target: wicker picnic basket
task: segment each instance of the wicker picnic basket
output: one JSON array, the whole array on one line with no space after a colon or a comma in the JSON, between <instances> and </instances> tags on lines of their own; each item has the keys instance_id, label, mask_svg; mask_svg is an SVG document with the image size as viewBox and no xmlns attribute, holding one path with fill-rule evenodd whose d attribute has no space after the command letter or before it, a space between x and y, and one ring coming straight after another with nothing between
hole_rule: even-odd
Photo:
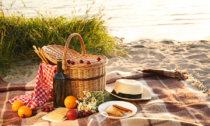
<instances>
[{"instance_id":1,"label":"wicker picnic basket","mask_svg":"<svg viewBox=\"0 0 210 126\"><path fill-rule=\"evenodd\" d=\"M62 67L64 75L66 79L66 95L72 95L76 97L77 98L82 98L83 96L83 91L104 91L106 82L105 76L106 74L106 70L105 66L108 59L104 56L90 55L86 54L84 44L84 42L81 36L77 33L72 33L68 38L64 47L54 45L54 47L50 46L49 47L49 48L53 48L54 52L52 55L46 49L43 49L43 52L47 59L56 64L57 62L57 58L62 58L58 56L64 55L63 56L62 63ZM69 50L69 45L71 40L73 36L77 36L79 39L81 46L82 50L81 54L80 54L73 50ZM75 65L74 63L73 65L68 63L67 60L75 61ZM84 63L80 63L80 59L84 61ZM99 56L101 60L96 60ZM91 64L86 64L89 60Z\"/></svg>"}]
</instances>

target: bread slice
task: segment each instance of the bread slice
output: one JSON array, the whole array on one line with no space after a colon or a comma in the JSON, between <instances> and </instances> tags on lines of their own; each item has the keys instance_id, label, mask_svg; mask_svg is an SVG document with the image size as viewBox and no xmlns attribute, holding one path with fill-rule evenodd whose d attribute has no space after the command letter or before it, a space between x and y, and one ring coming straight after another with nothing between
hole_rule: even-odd
<instances>
[{"instance_id":1,"label":"bread slice","mask_svg":"<svg viewBox=\"0 0 210 126\"><path fill-rule=\"evenodd\" d=\"M115 107L121 111L121 112L128 113L132 113L132 110L126 108L115 104L112 106Z\"/></svg>"},{"instance_id":2,"label":"bread slice","mask_svg":"<svg viewBox=\"0 0 210 126\"><path fill-rule=\"evenodd\" d=\"M123 117L124 116L120 111L120 110L116 108L111 105L109 105L105 110L106 113L111 116L119 117Z\"/></svg>"},{"instance_id":3,"label":"bread slice","mask_svg":"<svg viewBox=\"0 0 210 126\"><path fill-rule=\"evenodd\" d=\"M108 113L110 114L107 115L117 117L121 117L123 116L119 116L112 114Z\"/></svg>"}]
</instances>

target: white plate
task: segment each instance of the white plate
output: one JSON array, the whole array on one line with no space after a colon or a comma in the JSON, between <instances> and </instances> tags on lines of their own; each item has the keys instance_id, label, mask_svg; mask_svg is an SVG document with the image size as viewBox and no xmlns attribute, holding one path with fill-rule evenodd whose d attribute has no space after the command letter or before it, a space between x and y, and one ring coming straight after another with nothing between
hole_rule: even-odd
<instances>
[{"instance_id":1,"label":"white plate","mask_svg":"<svg viewBox=\"0 0 210 126\"><path fill-rule=\"evenodd\" d=\"M67 119L66 117L66 118L60 121L51 120L44 117L51 113L51 112L42 117L42 119L47 121L51 121L51 122L61 122ZM56 110L56 109L55 109ZM53 111L52 112L53 112Z\"/></svg>"},{"instance_id":2,"label":"white plate","mask_svg":"<svg viewBox=\"0 0 210 126\"><path fill-rule=\"evenodd\" d=\"M134 115L137 111L137 107L131 103L123 101L108 101L110 102L106 102L102 104L98 107L99 112L101 112L105 111L106 108L110 105L116 104L129 109L133 111L130 115L130 113L122 113L125 115L122 117L117 117L109 116L106 114L101 113L103 114L103 115L109 118L116 119L128 118L129 117Z\"/></svg>"}]
</instances>

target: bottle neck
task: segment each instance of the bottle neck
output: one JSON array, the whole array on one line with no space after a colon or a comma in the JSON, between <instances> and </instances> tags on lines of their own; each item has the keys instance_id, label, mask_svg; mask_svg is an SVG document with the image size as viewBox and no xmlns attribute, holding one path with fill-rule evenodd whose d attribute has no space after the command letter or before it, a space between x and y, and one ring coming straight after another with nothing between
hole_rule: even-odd
<instances>
[{"instance_id":1,"label":"bottle neck","mask_svg":"<svg viewBox=\"0 0 210 126\"><path fill-rule=\"evenodd\" d=\"M57 72L62 72L62 63L63 62L59 61L57 63Z\"/></svg>"}]
</instances>

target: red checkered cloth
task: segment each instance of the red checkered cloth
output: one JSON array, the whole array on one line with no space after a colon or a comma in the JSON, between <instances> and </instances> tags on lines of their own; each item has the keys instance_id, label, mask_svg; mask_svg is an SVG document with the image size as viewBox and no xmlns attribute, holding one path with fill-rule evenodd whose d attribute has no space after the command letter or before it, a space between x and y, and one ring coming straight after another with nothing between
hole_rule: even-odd
<instances>
[{"instance_id":1,"label":"red checkered cloth","mask_svg":"<svg viewBox=\"0 0 210 126\"><path fill-rule=\"evenodd\" d=\"M53 77L54 75L57 71L57 65L52 65L44 64L42 61L39 66L39 67L36 79L36 85L33 93L27 93L27 94L15 97L12 99L7 101L10 102L12 105L14 101L18 100L23 102L25 106L27 106L31 108L39 107L44 105L47 101L47 98L49 98L49 100L52 100L52 96L51 95L53 87Z\"/></svg>"}]
</instances>

